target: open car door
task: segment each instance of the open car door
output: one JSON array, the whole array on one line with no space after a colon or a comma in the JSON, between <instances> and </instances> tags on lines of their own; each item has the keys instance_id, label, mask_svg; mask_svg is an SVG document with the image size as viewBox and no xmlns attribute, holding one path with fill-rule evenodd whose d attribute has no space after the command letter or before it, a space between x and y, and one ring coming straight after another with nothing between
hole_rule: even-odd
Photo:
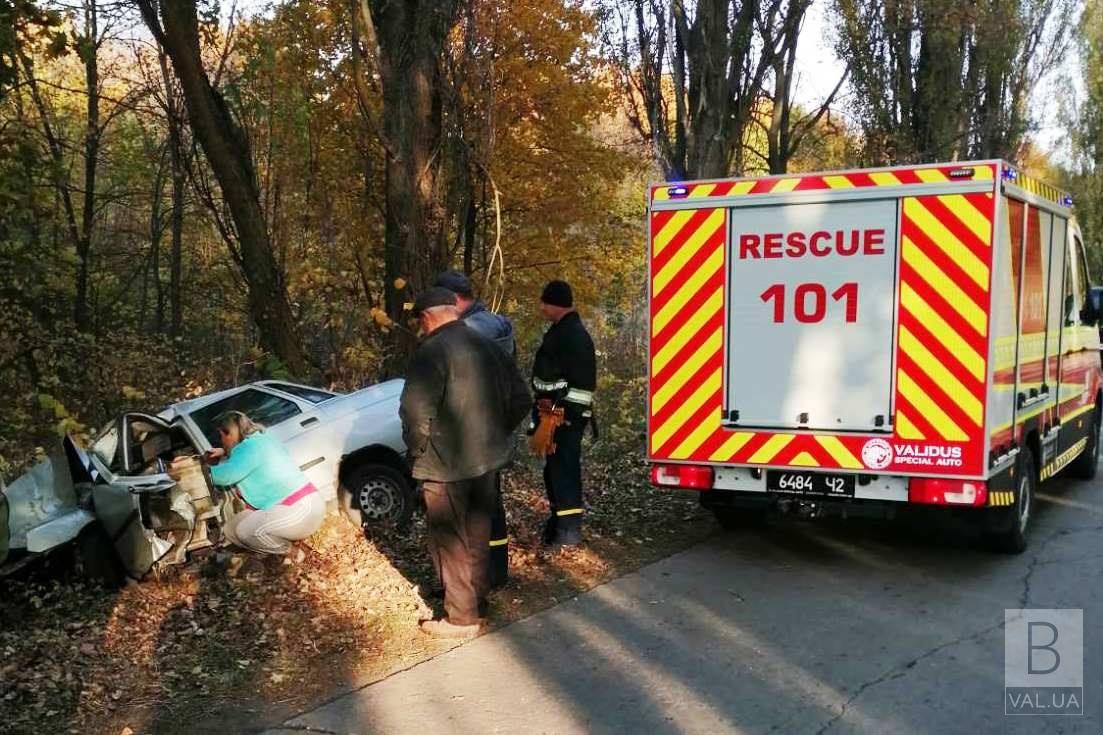
<instances>
[{"instance_id":1,"label":"open car door","mask_svg":"<svg viewBox=\"0 0 1103 735\"><path fill-rule=\"evenodd\" d=\"M95 484L92 492L94 513L102 524L128 573L136 579L145 576L156 563L173 549L173 544L153 532L148 504L152 498L165 495L176 483L168 475L164 461L158 458L156 440L150 441L157 434L168 437L169 425L164 421L151 415L131 413L120 417L97 438L92 448L92 462L97 465L101 481Z\"/></svg>"}]
</instances>

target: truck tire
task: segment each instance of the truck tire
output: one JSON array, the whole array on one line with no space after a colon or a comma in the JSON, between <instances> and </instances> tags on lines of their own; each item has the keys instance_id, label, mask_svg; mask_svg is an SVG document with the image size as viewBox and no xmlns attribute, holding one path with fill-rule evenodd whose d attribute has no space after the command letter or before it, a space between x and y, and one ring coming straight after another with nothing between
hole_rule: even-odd
<instances>
[{"instance_id":1,"label":"truck tire","mask_svg":"<svg viewBox=\"0 0 1103 735\"><path fill-rule=\"evenodd\" d=\"M100 523L94 522L82 529L74 542L79 572L82 578L100 584L108 589L116 589L125 582L126 573L108 534Z\"/></svg>"},{"instance_id":2,"label":"truck tire","mask_svg":"<svg viewBox=\"0 0 1103 735\"><path fill-rule=\"evenodd\" d=\"M353 467L342 478L339 490L339 500L342 511L348 520L357 527L383 526L404 529L410 522L416 503L414 489L408 479L399 471L387 465L374 463L365 463Z\"/></svg>"},{"instance_id":3,"label":"truck tire","mask_svg":"<svg viewBox=\"0 0 1103 735\"><path fill-rule=\"evenodd\" d=\"M1020 455L1018 466L1018 486L1014 505L1009 508L1001 508L990 511L996 515L1000 528L988 536L993 548L1001 553L1018 554L1026 550L1028 543L1027 536L1034 509L1034 501L1038 480L1033 453L1025 448Z\"/></svg>"},{"instance_id":4,"label":"truck tire","mask_svg":"<svg viewBox=\"0 0 1103 735\"><path fill-rule=\"evenodd\" d=\"M1083 480L1090 480L1095 478L1099 459L1100 429L1100 413L1098 406L1089 415L1090 422L1088 436L1088 443L1084 450L1068 467L1068 473L1071 477Z\"/></svg>"}]
</instances>

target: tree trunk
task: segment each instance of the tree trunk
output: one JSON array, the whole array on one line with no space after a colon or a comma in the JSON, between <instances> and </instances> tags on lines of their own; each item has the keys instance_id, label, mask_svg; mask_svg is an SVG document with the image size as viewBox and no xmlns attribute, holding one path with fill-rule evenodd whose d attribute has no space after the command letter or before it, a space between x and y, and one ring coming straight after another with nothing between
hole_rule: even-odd
<instances>
[{"instance_id":1,"label":"tree trunk","mask_svg":"<svg viewBox=\"0 0 1103 735\"><path fill-rule=\"evenodd\" d=\"M176 94L168 67L168 61L162 48L158 54L164 84L168 130L171 178L171 206L170 221L171 227L169 297L170 316L169 335L173 338L180 337L182 328L182 238L184 215L184 198L187 172L182 134L182 122Z\"/></svg>"},{"instance_id":2,"label":"tree trunk","mask_svg":"<svg viewBox=\"0 0 1103 735\"><path fill-rule=\"evenodd\" d=\"M75 243L78 263L77 284L74 317L78 330L89 333L92 329L92 317L89 301L89 277L91 265L92 236L95 214L95 190L100 141L98 46L98 8L95 0L86 0L84 7L85 21L84 34L81 40L81 54L85 69L85 78L87 94L85 147L84 154L84 189L83 193L81 231Z\"/></svg>"},{"instance_id":3,"label":"tree trunk","mask_svg":"<svg viewBox=\"0 0 1103 735\"><path fill-rule=\"evenodd\" d=\"M308 362L289 301L283 275L277 266L260 202L260 193L248 143L243 131L233 117L222 95L213 88L202 64L195 0L161 0L159 22L153 0L138 0L145 20L168 54L180 83L192 130L203 149L218 182L233 219L239 243L244 277L247 285L249 310L258 330L261 346L280 360L295 374L302 375L308 371Z\"/></svg>"},{"instance_id":4,"label":"tree trunk","mask_svg":"<svg viewBox=\"0 0 1103 735\"><path fill-rule=\"evenodd\" d=\"M766 95L766 86L778 48L768 42L793 14L802 14L806 5L796 0L785 4L782 0L701 0L691 3L681 0L635 0L626 14L613 13L610 17L621 18L621 26L610 42L629 107L629 119L640 135L651 144L667 179L719 178L744 172L744 142L749 126L754 123L755 108Z\"/></svg>"},{"instance_id":5,"label":"tree trunk","mask_svg":"<svg viewBox=\"0 0 1103 735\"><path fill-rule=\"evenodd\" d=\"M474 267L474 252L476 237L478 210L475 195L473 181L467 193L466 209L464 217L463 234L463 266L465 274L472 274Z\"/></svg>"},{"instance_id":6,"label":"tree trunk","mask_svg":"<svg viewBox=\"0 0 1103 735\"><path fill-rule=\"evenodd\" d=\"M163 333L165 325L165 305L164 290L160 274L161 247L164 229L164 210L163 205L165 157L166 151L162 148L152 190L150 217L150 247L149 268L153 276L155 297L154 330L157 334ZM144 326L144 314L146 299L146 278L143 278L143 286L142 301L143 317L141 322Z\"/></svg>"},{"instance_id":7,"label":"tree trunk","mask_svg":"<svg viewBox=\"0 0 1103 735\"><path fill-rule=\"evenodd\" d=\"M447 265L449 259L446 220L438 186L442 165L442 83L441 63L447 36L457 21L461 0L371 0L367 13L362 3L360 13L367 41L379 44L368 51L376 56L383 94L383 135L386 152L385 183L386 210L384 248L385 285L384 298L386 312L393 321L404 322L405 289L398 289L399 278L415 291L427 286L436 272ZM404 354L395 354L391 370L406 358ZM413 347L408 339L399 353Z\"/></svg>"}]
</instances>

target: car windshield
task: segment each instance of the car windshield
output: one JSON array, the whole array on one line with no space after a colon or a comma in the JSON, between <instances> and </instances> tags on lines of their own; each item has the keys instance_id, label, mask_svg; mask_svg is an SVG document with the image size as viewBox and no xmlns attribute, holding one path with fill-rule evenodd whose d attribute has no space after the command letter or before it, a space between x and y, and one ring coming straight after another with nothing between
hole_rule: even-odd
<instances>
[{"instance_id":1,"label":"car windshield","mask_svg":"<svg viewBox=\"0 0 1103 735\"><path fill-rule=\"evenodd\" d=\"M112 421L100 431L91 446L91 453L101 461L104 466L112 470L116 469L115 462L119 445L118 425L117 421Z\"/></svg>"}]
</instances>

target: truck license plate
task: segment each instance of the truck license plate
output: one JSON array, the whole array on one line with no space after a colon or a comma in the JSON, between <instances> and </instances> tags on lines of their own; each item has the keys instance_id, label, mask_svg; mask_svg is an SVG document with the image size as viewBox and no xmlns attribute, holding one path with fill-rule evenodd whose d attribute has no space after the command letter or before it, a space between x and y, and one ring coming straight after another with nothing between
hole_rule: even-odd
<instances>
[{"instance_id":1,"label":"truck license plate","mask_svg":"<svg viewBox=\"0 0 1103 735\"><path fill-rule=\"evenodd\" d=\"M766 470L766 491L785 493L846 497L853 497L855 492L855 477L851 475L841 475L812 472L788 471L778 471Z\"/></svg>"}]
</instances>

